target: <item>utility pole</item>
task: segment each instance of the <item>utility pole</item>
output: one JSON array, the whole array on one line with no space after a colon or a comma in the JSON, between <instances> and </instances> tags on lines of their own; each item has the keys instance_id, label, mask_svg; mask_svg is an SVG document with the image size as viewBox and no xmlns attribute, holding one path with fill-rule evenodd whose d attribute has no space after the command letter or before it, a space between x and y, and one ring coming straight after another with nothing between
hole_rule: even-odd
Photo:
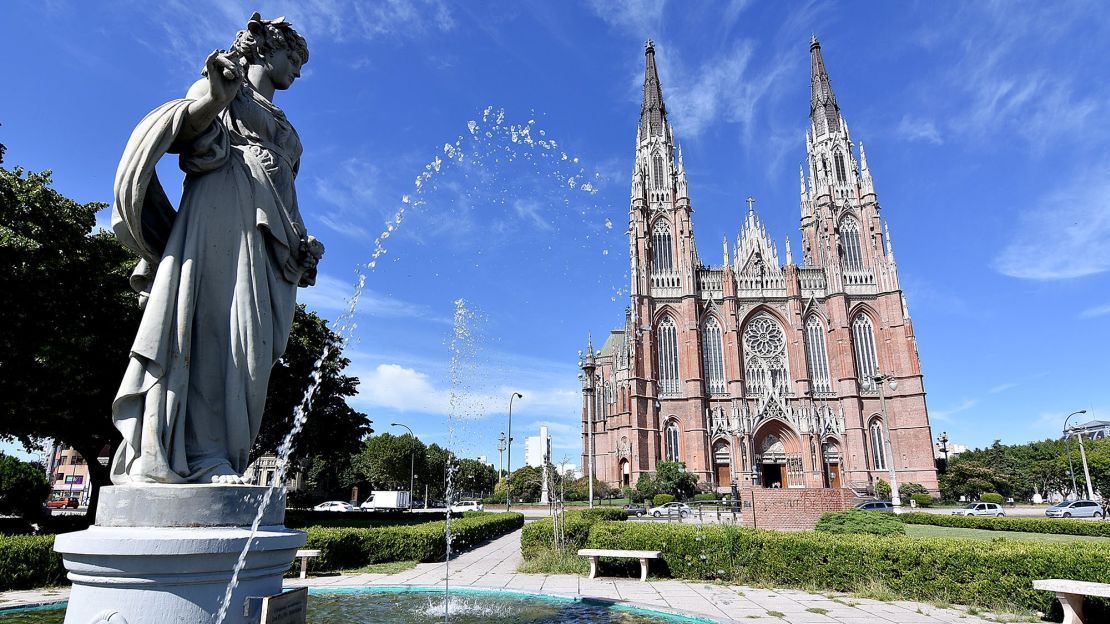
<instances>
[{"instance_id":1,"label":"utility pole","mask_svg":"<svg viewBox=\"0 0 1110 624\"><path fill-rule=\"evenodd\" d=\"M506 448L506 437L504 432L501 432L498 439L499 464L498 469L498 479L502 478L504 471L504 452Z\"/></svg>"},{"instance_id":2,"label":"utility pole","mask_svg":"<svg viewBox=\"0 0 1110 624\"><path fill-rule=\"evenodd\" d=\"M594 457L595 453L594 442L594 372L597 368L592 346L592 334L588 340L587 354L580 362L582 372L578 377L584 383L583 390L585 398L588 429L588 469L589 507L594 508Z\"/></svg>"}]
</instances>

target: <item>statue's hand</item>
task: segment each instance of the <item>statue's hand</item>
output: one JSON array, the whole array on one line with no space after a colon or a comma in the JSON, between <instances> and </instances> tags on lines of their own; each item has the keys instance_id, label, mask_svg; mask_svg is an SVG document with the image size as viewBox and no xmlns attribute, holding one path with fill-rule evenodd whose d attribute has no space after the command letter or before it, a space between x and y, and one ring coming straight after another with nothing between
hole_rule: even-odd
<instances>
[{"instance_id":1,"label":"statue's hand","mask_svg":"<svg viewBox=\"0 0 1110 624\"><path fill-rule=\"evenodd\" d=\"M300 247L300 263L303 269L307 271L315 269L325 250L324 245L317 239L313 236L309 236L302 240Z\"/></svg>"},{"instance_id":2,"label":"statue's hand","mask_svg":"<svg viewBox=\"0 0 1110 624\"><path fill-rule=\"evenodd\" d=\"M204 72L208 82L209 95L222 109L233 100L244 80L243 70L233 58L220 50L215 50L206 59Z\"/></svg>"}]
</instances>

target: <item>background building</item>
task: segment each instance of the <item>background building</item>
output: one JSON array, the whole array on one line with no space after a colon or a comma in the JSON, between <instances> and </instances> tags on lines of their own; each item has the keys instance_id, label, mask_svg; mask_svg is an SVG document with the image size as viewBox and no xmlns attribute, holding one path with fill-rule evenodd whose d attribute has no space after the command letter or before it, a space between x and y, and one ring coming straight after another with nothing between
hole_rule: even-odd
<instances>
[{"instance_id":1,"label":"background building","mask_svg":"<svg viewBox=\"0 0 1110 624\"><path fill-rule=\"evenodd\" d=\"M48 458L48 479L51 484L51 499L64 499L70 497L76 497L81 506L87 505L91 489L90 476L86 459L72 447L66 447L58 445L52 445ZM103 466L107 466L109 459L109 449L106 445L101 451L97 459Z\"/></svg>"},{"instance_id":2,"label":"background building","mask_svg":"<svg viewBox=\"0 0 1110 624\"><path fill-rule=\"evenodd\" d=\"M811 103L799 192L802 262L796 263L787 237L783 263L777 246L764 227L749 196L741 229L734 244L724 241L720 266L702 260L694 239L693 208L682 154L668 119L651 42L647 46L642 106L637 131L629 220L631 300L622 329L611 331L597 357L597 368L582 408L583 466L588 465L588 428L595 432L596 477L613 485L631 485L663 459L684 462L687 469L723 491L731 486L868 488L895 468L900 483L915 482L937 491L932 441L915 334L900 283L892 245L863 148L853 143L833 92L817 38L811 42ZM877 375L892 375L898 388L885 385L885 415L878 388L868 384Z\"/></svg>"},{"instance_id":3,"label":"background building","mask_svg":"<svg viewBox=\"0 0 1110 624\"><path fill-rule=\"evenodd\" d=\"M525 464L532 467L541 468L546 464L550 455L550 438L547 425L540 427L539 435L535 436L530 436L525 439Z\"/></svg>"}]
</instances>

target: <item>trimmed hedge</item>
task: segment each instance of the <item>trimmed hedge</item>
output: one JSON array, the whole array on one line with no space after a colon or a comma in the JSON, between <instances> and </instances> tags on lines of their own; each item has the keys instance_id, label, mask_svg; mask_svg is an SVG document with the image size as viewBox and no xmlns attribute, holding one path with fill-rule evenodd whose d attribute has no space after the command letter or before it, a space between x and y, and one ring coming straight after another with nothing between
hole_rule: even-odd
<instances>
[{"instance_id":1,"label":"trimmed hedge","mask_svg":"<svg viewBox=\"0 0 1110 624\"><path fill-rule=\"evenodd\" d=\"M999 504L1000 505L1004 504L1005 500L1001 494L995 493L985 493L981 495L980 500L983 502Z\"/></svg>"},{"instance_id":2,"label":"trimmed hedge","mask_svg":"<svg viewBox=\"0 0 1110 624\"><path fill-rule=\"evenodd\" d=\"M881 512L853 509L845 511L824 513L815 526L815 531L824 533L845 534L904 535L906 532L904 523L900 521L891 514Z\"/></svg>"},{"instance_id":3,"label":"trimmed hedge","mask_svg":"<svg viewBox=\"0 0 1110 624\"><path fill-rule=\"evenodd\" d=\"M570 511L564 513L564 523L565 543L568 549L574 551L585 546L591 527L598 522L607 521L624 521L627 515L622 508L598 508ZM523 559L533 559L543 551L554 549L553 518L547 517L525 525L521 537L521 550Z\"/></svg>"},{"instance_id":4,"label":"trimmed hedge","mask_svg":"<svg viewBox=\"0 0 1110 624\"><path fill-rule=\"evenodd\" d=\"M925 513L905 513L898 516L901 521L907 524L929 525L960 528L967 528L988 530L1100 537L1110 537L1110 522L1098 522L1068 519L1037 518L985 517L932 514Z\"/></svg>"},{"instance_id":5,"label":"trimmed hedge","mask_svg":"<svg viewBox=\"0 0 1110 624\"><path fill-rule=\"evenodd\" d=\"M597 523L592 528L586 545L597 548L662 550L666 569L674 577L699 580L720 579L738 583L855 592L881 583L902 599L927 601L934 600L992 608L1022 608L1048 612L1055 599L1052 593L1032 589L1033 579L1058 578L1103 582L1110 577L1110 547L1099 544L1048 544L1010 540L987 541L864 535L834 535L811 532L787 533L717 525L704 527L677 524Z\"/></svg>"},{"instance_id":6,"label":"trimmed hedge","mask_svg":"<svg viewBox=\"0 0 1110 624\"><path fill-rule=\"evenodd\" d=\"M911 495L911 499L915 502L917 506L927 508L932 506L934 502L932 495L921 493L915 493Z\"/></svg>"},{"instance_id":7,"label":"trimmed hedge","mask_svg":"<svg viewBox=\"0 0 1110 624\"><path fill-rule=\"evenodd\" d=\"M656 494L653 498L653 506L658 507L674 501L675 497L669 494Z\"/></svg>"},{"instance_id":8,"label":"trimmed hedge","mask_svg":"<svg viewBox=\"0 0 1110 624\"><path fill-rule=\"evenodd\" d=\"M61 556L53 551L54 535L36 536L20 535L0 537L0 591L41 587L67 583L66 575Z\"/></svg>"},{"instance_id":9,"label":"trimmed hedge","mask_svg":"<svg viewBox=\"0 0 1110 624\"><path fill-rule=\"evenodd\" d=\"M411 525L400 525L368 527L310 526L304 528L308 536L306 548L321 549L321 555L310 560L309 569L316 571L325 571L359 567L374 563L415 560L425 562L439 561L446 556L445 522L440 521ZM514 531L523 525L523 515L515 512L505 513L479 513L452 520L452 551L459 551Z\"/></svg>"}]
</instances>

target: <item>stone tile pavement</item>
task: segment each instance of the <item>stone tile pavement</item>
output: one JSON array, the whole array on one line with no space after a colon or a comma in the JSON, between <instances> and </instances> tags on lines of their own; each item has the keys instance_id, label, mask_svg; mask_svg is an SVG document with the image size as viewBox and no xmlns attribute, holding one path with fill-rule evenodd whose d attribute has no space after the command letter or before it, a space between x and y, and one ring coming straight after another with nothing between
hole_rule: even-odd
<instances>
[{"instance_id":1,"label":"stone tile pavement","mask_svg":"<svg viewBox=\"0 0 1110 624\"><path fill-rule=\"evenodd\" d=\"M443 586L448 576L452 587L485 588L598 599L704 618L716 622L738 622L788 624L976 624L999 620L989 614L973 615L958 607L942 608L915 602L885 602L842 595L816 594L798 590L769 589L664 579L641 582L636 578L588 578L571 575L522 574L516 571L521 562L520 535L518 531L458 555L449 563L418 564L415 568L394 574L366 574L323 576L286 580L285 587ZM69 588L46 588L38 590L0 592L0 608L58 602L68 598Z\"/></svg>"},{"instance_id":2,"label":"stone tile pavement","mask_svg":"<svg viewBox=\"0 0 1110 624\"><path fill-rule=\"evenodd\" d=\"M739 622L789 624L976 624L991 621L957 607L941 608L914 602L885 602L842 595L825 595L796 590L778 590L664 579L641 582L636 578L589 578L572 575L521 574L515 571L522 561L520 553L520 530L457 556L449 563L449 580L452 587L490 588L575 597L594 598L699 617L718 622ZM370 574L325 576L286 580L286 587L423 586L442 587L448 576L448 565L444 563L418 564L415 568L395 574Z\"/></svg>"}]
</instances>

